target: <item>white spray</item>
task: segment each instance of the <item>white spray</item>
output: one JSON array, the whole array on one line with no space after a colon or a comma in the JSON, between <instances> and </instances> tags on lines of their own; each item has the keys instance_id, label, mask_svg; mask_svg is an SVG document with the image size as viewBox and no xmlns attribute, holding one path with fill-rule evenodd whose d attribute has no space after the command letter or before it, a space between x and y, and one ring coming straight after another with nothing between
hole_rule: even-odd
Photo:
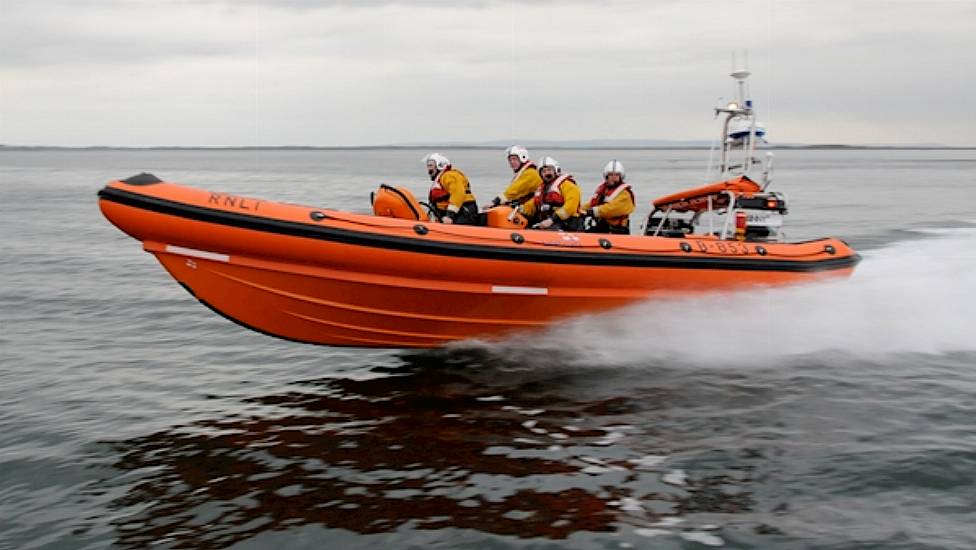
<instances>
[{"instance_id":1,"label":"white spray","mask_svg":"<svg viewBox=\"0 0 976 550\"><path fill-rule=\"evenodd\" d=\"M938 237L904 241L863 254L864 258L851 278L797 286L760 289L728 294L699 295L685 299L653 300L611 313L580 318L549 331L537 344L541 348L564 350L571 361L611 365L645 365L649 362L712 366L728 365L771 366L793 357L830 352L869 358L900 353L938 354L976 349L976 229L932 230Z\"/></svg>"}]
</instances>

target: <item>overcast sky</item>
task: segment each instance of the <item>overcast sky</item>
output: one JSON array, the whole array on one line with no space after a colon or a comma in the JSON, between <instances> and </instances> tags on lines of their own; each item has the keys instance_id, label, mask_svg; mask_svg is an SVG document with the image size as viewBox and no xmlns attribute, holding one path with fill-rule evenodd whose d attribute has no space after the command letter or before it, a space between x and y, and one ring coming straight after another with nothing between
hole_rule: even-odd
<instances>
[{"instance_id":1,"label":"overcast sky","mask_svg":"<svg viewBox=\"0 0 976 550\"><path fill-rule=\"evenodd\" d=\"M712 139L717 129L710 109L732 94L731 51L748 48L751 90L771 143L934 143L976 146L976 0L580 1L385 1L239 0L0 0L0 143L25 145L204 146L249 145L364 145L414 142L516 139Z\"/></svg>"}]
</instances>

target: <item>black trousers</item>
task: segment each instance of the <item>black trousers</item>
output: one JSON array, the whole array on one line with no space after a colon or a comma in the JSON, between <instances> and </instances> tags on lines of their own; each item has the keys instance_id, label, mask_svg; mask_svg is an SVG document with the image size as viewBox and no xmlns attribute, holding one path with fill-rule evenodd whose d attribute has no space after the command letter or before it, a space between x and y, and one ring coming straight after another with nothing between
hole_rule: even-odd
<instances>
[{"instance_id":1,"label":"black trousers","mask_svg":"<svg viewBox=\"0 0 976 550\"><path fill-rule=\"evenodd\" d=\"M590 233L599 233L620 234L629 235L630 233L629 225L615 226L609 224L606 220L598 219L595 224L586 231Z\"/></svg>"},{"instance_id":2,"label":"black trousers","mask_svg":"<svg viewBox=\"0 0 976 550\"><path fill-rule=\"evenodd\" d=\"M561 220L557 218L554 218L554 223L550 228L569 232L576 232L581 230L580 219L579 217L571 217L565 220Z\"/></svg>"},{"instance_id":3,"label":"black trousers","mask_svg":"<svg viewBox=\"0 0 976 550\"><path fill-rule=\"evenodd\" d=\"M554 223L545 230L556 230L570 232L578 232L583 230L581 223L581 219L578 217L572 217L565 220L562 220L554 216L551 218ZM547 218L534 218L529 220L528 228L533 228L533 226Z\"/></svg>"},{"instance_id":4,"label":"black trousers","mask_svg":"<svg viewBox=\"0 0 976 550\"><path fill-rule=\"evenodd\" d=\"M464 202L452 221L456 224L469 225L477 225L481 224L478 206L475 201ZM436 213L440 219L449 215L448 211L446 210L437 209Z\"/></svg>"},{"instance_id":5,"label":"black trousers","mask_svg":"<svg viewBox=\"0 0 976 550\"><path fill-rule=\"evenodd\" d=\"M555 216L551 218L553 220L553 224L544 230L556 231L577 232L582 230L579 217L572 217L566 220L562 220ZM546 218L533 218L529 220L528 227L532 229L542 229L534 226Z\"/></svg>"}]
</instances>

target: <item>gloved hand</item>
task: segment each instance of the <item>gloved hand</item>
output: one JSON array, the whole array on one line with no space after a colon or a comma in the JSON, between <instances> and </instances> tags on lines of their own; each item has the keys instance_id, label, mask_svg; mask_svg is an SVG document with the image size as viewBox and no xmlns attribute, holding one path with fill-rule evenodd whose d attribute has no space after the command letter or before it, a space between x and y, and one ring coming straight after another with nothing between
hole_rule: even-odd
<instances>
[{"instance_id":1,"label":"gloved hand","mask_svg":"<svg viewBox=\"0 0 976 550\"><path fill-rule=\"evenodd\" d=\"M547 229L551 227L554 223L553 219L551 218L547 218L539 222L536 226L540 229Z\"/></svg>"},{"instance_id":2,"label":"gloved hand","mask_svg":"<svg viewBox=\"0 0 976 550\"><path fill-rule=\"evenodd\" d=\"M454 220L453 216L449 213L449 214L444 216L441 220L441 223L446 224L453 224Z\"/></svg>"},{"instance_id":3,"label":"gloved hand","mask_svg":"<svg viewBox=\"0 0 976 550\"><path fill-rule=\"evenodd\" d=\"M501 205L502 203L502 199L500 196L496 196L492 201L490 207L496 207Z\"/></svg>"}]
</instances>

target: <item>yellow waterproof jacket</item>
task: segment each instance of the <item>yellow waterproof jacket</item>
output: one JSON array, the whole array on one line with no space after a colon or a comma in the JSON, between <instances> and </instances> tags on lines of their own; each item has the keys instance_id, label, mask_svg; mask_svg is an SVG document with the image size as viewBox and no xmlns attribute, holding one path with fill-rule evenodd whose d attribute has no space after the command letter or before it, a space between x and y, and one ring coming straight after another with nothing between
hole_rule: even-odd
<instances>
[{"instance_id":1,"label":"yellow waterproof jacket","mask_svg":"<svg viewBox=\"0 0 976 550\"><path fill-rule=\"evenodd\" d=\"M605 182L598 187L588 206L592 208L594 217L605 220L609 225L621 227L629 227L629 216L635 209L635 198L629 184L621 183L613 188L608 188Z\"/></svg>"},{"instance_id":2,"label":"yellow waterproof jacket","mask_svg":"<svg viewBox=\"0 0 976 550\"><path fill-rule=\"evenodd\" d=\"M476 201L475 197L470 190L470 183L463 173L453 168L447 168L436 177L430 189L429 195L430 203L442 211L458 212L464 203Z\"/></svg>"},{"instance_id":3,"label":"yellow waterproof jacket","mask_svg":"<svg viewBox=\"0 0 976 550\"><path fill-rule=\"evenodd\" d=\"M548 205L556 217L564 221L574 217L579 217L580 210L581 191L571 176L567 174L559 177L548 186L544 184L537 188L532 200L525 202L519 207L519 211L531 220L539 221L549 215L542 212L544 205Z\"/></svg>"},{"instance_id":4,"label":"yellow waterproof jacket","mask_svg":"<svg viewBox=\"0 0 976 550\"><path fill-rule=\"evenodd\" d=\"M511 182L501 195L508 201L519 200L517 201L524 202L530 199L538 188L542 185L542 180L534 163L530 161L524 164L514 176Z\"/></svg>"}]
</instances>

